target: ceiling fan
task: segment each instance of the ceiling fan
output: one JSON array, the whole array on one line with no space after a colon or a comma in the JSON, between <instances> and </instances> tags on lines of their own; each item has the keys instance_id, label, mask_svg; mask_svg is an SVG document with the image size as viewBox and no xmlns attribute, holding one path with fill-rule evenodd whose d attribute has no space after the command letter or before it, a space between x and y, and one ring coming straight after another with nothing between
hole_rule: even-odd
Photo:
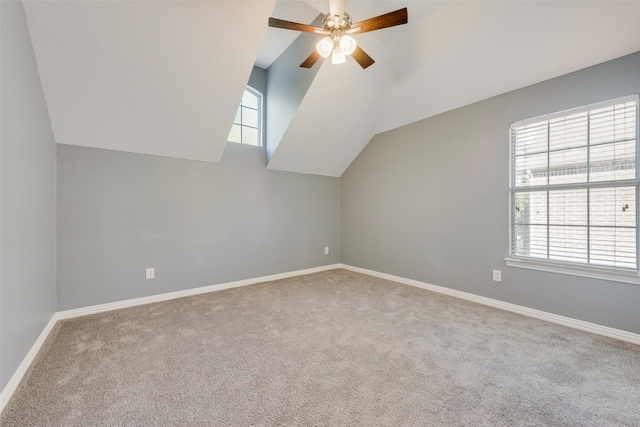
<instances>
[{"instance_id":1,"label":"ceiling fan","mask_svg":"<svg viewBox=\"0 0 640 427\"><path fill-rule=\"evenodd\" d=\"M325 35L316 46L316 50L301 63L300 67L310 68L322 57L326 58L331 54L333 64L345 63L347 55L352 56L364 70L375 62L364 50L357 45L352 35L381 29L408 23L407 8L401 9L358 22L353 23L348 13L344 12L344 0L330 0L330 12L326 14L323 23L323 28L269 17L269 27L286 29Z\"/></svg>"}]
</instances>

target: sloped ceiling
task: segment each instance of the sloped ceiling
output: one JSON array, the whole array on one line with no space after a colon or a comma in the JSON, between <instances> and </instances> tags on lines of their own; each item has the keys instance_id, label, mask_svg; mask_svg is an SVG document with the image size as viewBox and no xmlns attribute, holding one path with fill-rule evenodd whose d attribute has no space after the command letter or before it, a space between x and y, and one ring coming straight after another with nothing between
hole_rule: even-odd
<instances>
[{"instance_id":1,"label":"sloped ceiling","mask_svg":"<svg viewBox=\"0 0 640 427\"><path fill-rule=\"evenodd\" d=\"M250 74L275 1L24 1L25 12L56 142L60 143L212 162L219 162L241 96Z\"/></svg>"},{"instance_id":2,"label":"sloped ceiling","mask_svg":"<svg viewBox=\"0 0 640 427\"><path fill-rule=\"evenodd\" d=\"M354 61L349 58L348 62L339 66L332 66L329 60L325 60L325 64L314 66L320 68L297 111L279 143L268 164L267 168L332 176L340 176L375 134L376 125L375 120L380 102L380 91L377 85L381 80L383 68L372 66L365 71ZM367 43L366 51L375 58L380 57L383 53L380 43ZM367 73L363 79L363 72Z\"/></svg>"},{"instance_id":3,"label":"sloped ceiling","mask_svg":"<svg viewBox=\"0 0 640 427\"><path fill-rule=\"evenodd\" d=\"M308 23L316 12L326 13L329 2L280 0L274 10L274 1L24 1L25 10L56 142L213 162L219 162L239 100L254 63L267 67L298 35L292 31L267 28L268 16ZM319 62L314 67L321 67L269 162L271 169L340 176L371 138L378 133L468 104L640 50L640 1L369 1L347 0L345 10L357 21L408 6L410 21L407 25L359 35L356 40L377 62L364 71L351 60L340 66Z\"/></svg>"},{"instance_id":4,"label":"sloped ceiling","mask_svg":"<svg viewBox=\"0 0 640 427\"><path fill-rule=\"evenodd\" d=\"M295 31L289 31L273 29L267 29L264 36L260 49L256 58L255 65L263 69L267 69L287 48L301 34ZM304 23L310 23L320 15L321 11L313 7L305 1L281 1L276 2L275 7L271 16L277 17L280 19Z\"/></svg>"},{"instance_id":5,"label":"sloped ceiling","mask_svg":"<svg viewBox=\"0 0 640 427\"><path fill-rule=\"evenodd\" d=\"M368 2L347 0L345 10L350 13L354 22L407 6L409 13L409 24L356 36L358 43L374 57L376 64L363 71L352 63L332 66L327 59L320 70L269 164L268 168L340 176L371 138L376 134L456 108L574 71L640 50L640 1L634 1L405 1L401 0ZM321 10L324 2L308 2ZM268 29L266 33L284 30Z\"/></svg>"},{"instance_id":6,"label":"sloped ceiling","mask_svg":"<svg viewBox=\"0 0 640 427\"><path fill-rule=\"evenodd\" d=\"M377 132L388 130L468 104L578 70L640 50L640 1L448 1L410 26L389 44L383 83L385 101L379 110Z\"/></svg>"}]
</instances>

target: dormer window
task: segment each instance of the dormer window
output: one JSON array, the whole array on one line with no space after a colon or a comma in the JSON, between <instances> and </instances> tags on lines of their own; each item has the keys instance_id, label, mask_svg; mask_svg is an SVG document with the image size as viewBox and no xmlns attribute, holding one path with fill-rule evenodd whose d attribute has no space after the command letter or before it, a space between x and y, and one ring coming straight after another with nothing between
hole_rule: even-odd
<instances>
[{"instance_id":1,"label":"dormer window","mask_svg":"<svg viewBox=\"0 0 640 427\"><path fill-rule=\"evenodd\" d=\"M262 125L263 121L262 112L262 94L248 85L243 94L240 105L237 111L228 139L228 141L255 146L262 146Z\"/></svg>"}]
</instances>

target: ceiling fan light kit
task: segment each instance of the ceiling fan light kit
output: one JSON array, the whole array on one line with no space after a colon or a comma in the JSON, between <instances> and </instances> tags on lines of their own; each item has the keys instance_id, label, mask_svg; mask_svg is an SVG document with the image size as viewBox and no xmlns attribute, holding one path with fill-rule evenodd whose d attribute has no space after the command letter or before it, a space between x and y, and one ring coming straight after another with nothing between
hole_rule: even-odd
<instances>
[{"instance_id":1,"label":"ceiling fan light kit","mask_svg":"<svg viewBox=\"0 0 640 427\"><path fill-rule=\"evenodd\" d=\"M322 39L316 46L317 51L323 58L327 58L332 53L332 64L338 64L346 62L345 55L351 55L355 50L357 46L355 41L350 35L340 35L335 31L331 38L328 36Z\"/></svg>"},{"instance_id":2,"label":"ceiling fan light kit","mask_svg":"<svg viewBox=\"0 0 640 427\"><path fill-rule=\"evenodd\" d=\"M339 44L341 49L346 55L350 55L354 52L356 47L356 43L355 39L348 35L343 35L340 39Z\"/></svg>"},{"instance_id":3,"label":"ceiling fan light kit","mask_svg":"<svg viewBox=\"0 0 640 427\"><path fill-rule=\"evenodd\" d=\"M340 48L337 48L333 50L332 57L332 64L338 64L345 63L346 61L346 57L344 53Z\"/></svg>"},{"instance_id":4,"label":"ceiling fan light kit","mask_svg":"<svg viewBox=\"0 0 640 427\"><path fill-rule=\"evenodd\" d=\"M407 7L402 9L372 18L353 24L350 15L344 11L344 1L334 0L330 3L331 11L324 17L323 28L269 17L269 26L279 28L325 35L316 45L316 50L299 66L305 68L311 68L321 57L326 58L331 54L332 58L332 64L340 64L346 62L346 56L352 56L364 70L375 62L368 54L358 46L351 34L362 33L408 23Z\"/></svg>"},{"instance_id":5,"label":"ceiling fan light kit","mask_svg":"<svg viewBox=\"0 0 640 427\"><path fill-rule=\"evenodd\" d=\"M328 57L331 53L333 50L333 42L330 37L324 37L316 46L316 48L319 54L324 58Z\"/></svg>"}]
</instances>

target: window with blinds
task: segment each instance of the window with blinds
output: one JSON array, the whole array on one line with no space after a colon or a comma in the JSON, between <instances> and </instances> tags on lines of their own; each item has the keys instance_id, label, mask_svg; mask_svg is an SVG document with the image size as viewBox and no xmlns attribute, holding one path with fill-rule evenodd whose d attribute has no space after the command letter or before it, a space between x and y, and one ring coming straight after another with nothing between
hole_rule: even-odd
<instances>
[{"instance_id":1,"label":"window with blinds","mask_svg":"<svg viewBox=\"0 0 640 427\"><path fill-rule=\"evenodd\" d=\"M636 95L516 123L510 126L511 156L510 198L511 202L511 256L632 271L638 269L638 176L637 172L638 96Z\"/></svg>"},{"instance_id":2,"label":"window with blinds","mask_svg":"<svg viewBox=\"0 0 640 427\"><path fill-rule=\"evenodd\" d=\"M262 97L261 93L248 86L244 92L228 137L228 141L255 146L262 146Z\"/></svg>"}]
</instances>

